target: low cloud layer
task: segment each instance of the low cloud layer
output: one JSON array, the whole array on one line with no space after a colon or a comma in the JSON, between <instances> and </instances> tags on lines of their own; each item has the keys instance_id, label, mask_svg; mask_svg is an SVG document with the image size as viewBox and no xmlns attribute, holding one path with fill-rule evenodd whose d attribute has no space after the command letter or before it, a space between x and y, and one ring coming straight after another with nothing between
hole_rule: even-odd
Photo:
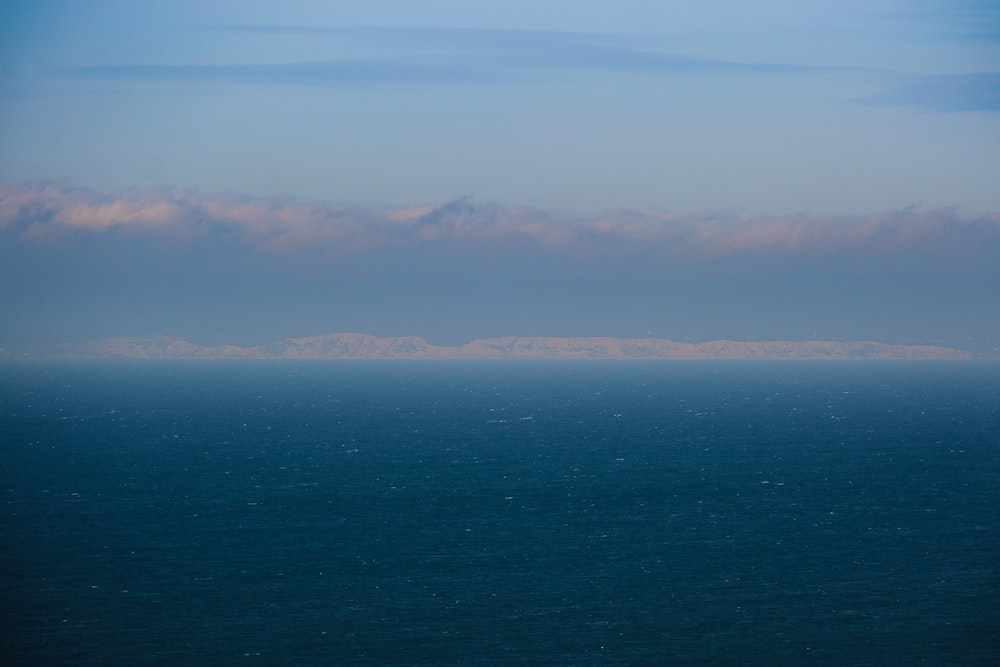
<instances>
[{"instance_id":1,"label":"low cloud layer","mask_svg":"<svg viewBox=\"0 0 1000 667\"><path fill-rule=\"evenodd\" d=\"M0 229L7 241L37 242L77 235L125 234L134 237L146 236L186 243L228 242L259 252L280 255L303 253L348 256L379 248L413 248L440 245L485 249L525 246L577 258L613 257L631 253L690 259L748 255L797 256L813 257L847 253L868 256L912 254L921 256L1000 253L1000 213L965 214L953 209L921 210L917 208L854 216L695 214L624 210L589 215L480 203L462 198L441 205L390 209L374 209L163 188L134 188L112 193L101 193L51 182L32 182L0 189Z\"/></svg>"},{"instance_id":2,"label":"low cloud layer","mask_svg":"<svg viewBox=\"0 0 1000 667\"><path fill-rule=\"evenodd\" d=\"M694 214L625 210L586 214L482 203L463 197L441 204L391 208L368 208L167 188L136 188L104 193L54 182L31 182L0 189L0 345L15 352L43 344L121 336L171 335L202 344L254 345L281 338L350 331L386 336L415 335L440 345L498 336L659 336L676 340L872 340L895 343L944 344L997 356L1000 321L1000 215L909 209L857 216Z\"/></svg>"}]
</instances>

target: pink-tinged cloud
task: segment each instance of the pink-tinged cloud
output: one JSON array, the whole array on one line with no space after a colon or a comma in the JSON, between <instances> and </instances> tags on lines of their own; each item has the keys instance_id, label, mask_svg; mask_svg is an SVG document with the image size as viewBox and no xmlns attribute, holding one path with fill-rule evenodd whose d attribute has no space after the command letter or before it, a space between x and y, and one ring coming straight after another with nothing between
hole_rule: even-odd
<instances>
[{"instance_id":1,"label":"pink-tinged cloud","mask_svg":"<svg viewBox=\"0 0 1000 667\"><path fill-rule=\"evenodd\" d=\"M908 209L861 216L752 216L666 213L659 211L614 211L588 216L520 207L475 204L464 198L439 206L396 209L371 209L164 188L133 188L109 194L47 182L31 182L0 189L0 228L8 237L45 238L67 233L101 234L119 228L138 234L157 234L188 241L226 237L266 253L291 254L308 249L334 255L356 254L374 248L445 244L473 248L532 246L579 257L596 257L625 252L641 252L671 258L707 258L740 255L798 255L926 253L1000 251L1000 214L993 212L967 216L953 209L922 210Z\"/></svg>"}]
</instances>

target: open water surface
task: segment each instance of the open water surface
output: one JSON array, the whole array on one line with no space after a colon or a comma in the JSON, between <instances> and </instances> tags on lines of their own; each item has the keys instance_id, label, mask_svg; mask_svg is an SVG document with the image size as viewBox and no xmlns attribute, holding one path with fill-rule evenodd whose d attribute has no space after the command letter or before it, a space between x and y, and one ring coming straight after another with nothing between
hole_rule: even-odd
<instances>
[{"instance_id":1,"label":"open water surface","mask_svg":"<svg viewBox=\"0 0 1000 667\"><path fill-rule=\"evenodd\" d=\"M165 362L12 363L0 367L3 664L442 664L659 665L663 664L1000 665L1000 365L979 363L443 362Z\"/></svg>"}]
</instances>

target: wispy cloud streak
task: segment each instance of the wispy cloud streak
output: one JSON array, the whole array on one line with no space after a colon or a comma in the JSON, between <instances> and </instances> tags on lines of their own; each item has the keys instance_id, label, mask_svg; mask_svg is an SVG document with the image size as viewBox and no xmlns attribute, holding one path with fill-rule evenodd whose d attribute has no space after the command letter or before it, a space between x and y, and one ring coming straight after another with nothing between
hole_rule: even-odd
<instances>
[{"instance_id":1,"label":"wispy cloud streak","mask_svg":"<svg viewBox=\"0 0 1000 667\"><path fill-rule=\"evenodd\" d=\"M211 83L262 85L301 85L310 86L477 81L484 77L480 70L454 63L360 60L300 62L283 64L195 65L133 65L66 68L62 73L75 77L107 80L190 83Z\"/></svg>"},{"instance_id":2,"label":"wispy cloud streak","mask_svg":"<svg viewBox=\"0 0 1000 667\"><path fill-rule=\"evenodd\" d=\"M522 30L378 28L328 28L308 26L280 26L230 25L212 27L207 30L247 35L304 36L327 38L331 47L346 43L356 55L308 62L219 64L134 64L68 67L60 71L65 76L106 80L238 84L330 86L372 84L493 82L545 71L549 77L555 72L592 71L691 74L813 74L826 69L777 63L747 62L694 57L644 48L638 41L615 36L584 33Z\"/></svg>"},{"instance_id":3,"label":"wispy cloud streak","mask_svg":"<svg viewBox=\"0 0 1000 667\"><path fill-rule=\"evenodd\" d=\"M870 104L904 106L932 112L1000 112L1000 73L996 72L974 73L909 77L891 86L884 92L860 101Z\"/></svg>"},{"instance_id":4,"label":"wispy cloud streak","mask_svg":"<svg viewBox=\"0 0 1000 667\"><path fill-rule=\"evenodd\" d=\"M869 255L967 253L1000 255L1000 213L965 215L953 209L907 209L862 216L761 216L726 214L674 214L661 211L610 211L592 216L533 208L479 204L464 197L436 207L374 209L163 188L135 188L108 194L47 182L31 182L0 189L0 240L41 242L74 234L97 235L113 233L163 237L191 243L212 242L237 243L268 254L324 253L333 256L358 255L374 248L416 248L441 245L475 248L505 248L528 247L580 258L618 256L624 253L641 253L673 258L713 258L743 255L826 256L849 252Z\"/></svg>"},{"instance_id":5,"label":"wispy cloud streak","mask_svg":"<svg viewBox=\"0 0 1000 667\"><path fill-rule=\"evenodd\" d=\"M247 85L361 89L375 87L417 85L466 85L561 79L580 74L642 74L650 76L777 76L808 77L843 74L877 77L882 91L857 100L862 104L908 107L935 113L968 112L1000 112L1000 73L991 71L925 75L893 75L890 81L884 79L886 73L841 67L697 57L664 49L646 39L610 34L532 30L453 28L331 27L300 25L221 25L204 27L200 31L247 38L310 39L316 58L284 62L174 63L125 63L73 66L59 69L56 74L73 79L164 84Z\"/></svg>"}]
</instances>

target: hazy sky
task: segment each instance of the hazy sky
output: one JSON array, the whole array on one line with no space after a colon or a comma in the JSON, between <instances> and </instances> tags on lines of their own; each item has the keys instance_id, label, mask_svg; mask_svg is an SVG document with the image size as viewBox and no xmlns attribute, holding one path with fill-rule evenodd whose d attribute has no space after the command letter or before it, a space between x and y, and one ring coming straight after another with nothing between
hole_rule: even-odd
<instances>
[{"instance_id":1,"label":"hazy sky","mask_svg":"<svg viewBox=\"0 0 1000 667\"><path fill-rule=\"evenodd\" d=\"M698 2L630 1L386 2L94 2L4 2L0 14L0 344L13 351L34 343L115 335L181 335L198 342L261 342L275 337L342 331L420 335L441 344L487 335L659 335L680 338L863 338L1000 346L1000 5L986 1Z\"/></svg>"}]
</instances>

